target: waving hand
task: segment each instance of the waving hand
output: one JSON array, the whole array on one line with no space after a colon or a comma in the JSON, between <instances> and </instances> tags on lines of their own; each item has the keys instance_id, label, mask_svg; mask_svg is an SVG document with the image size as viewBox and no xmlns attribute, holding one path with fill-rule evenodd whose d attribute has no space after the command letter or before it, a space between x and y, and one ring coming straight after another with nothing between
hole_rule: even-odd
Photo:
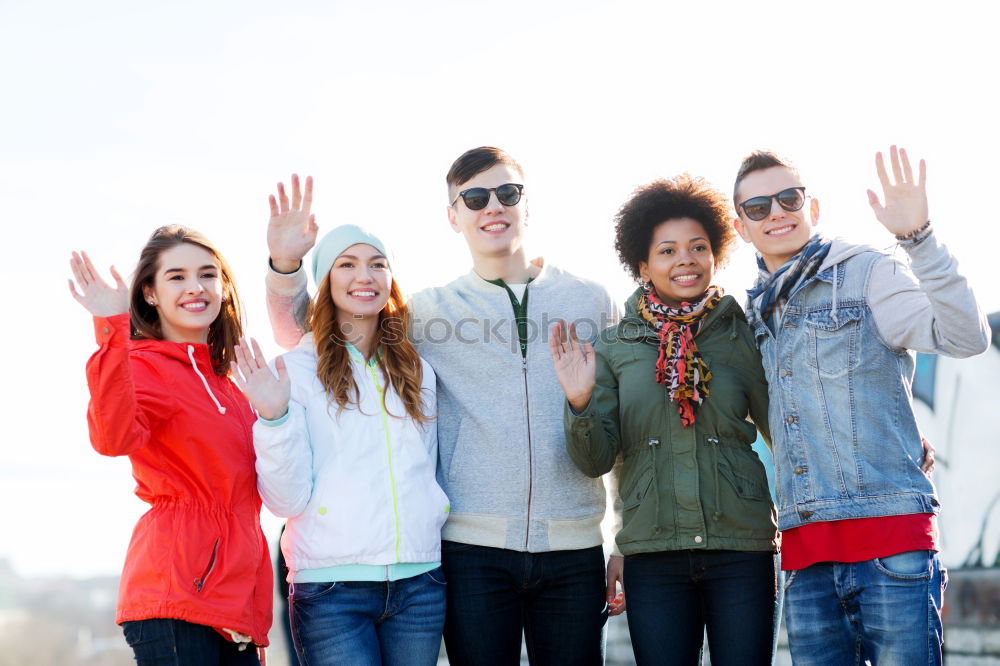
<instances>
[{"instance_id":1,"label":"waving hand","mask_svg":"<svg viewBox=\"0 0 1000 666\"><path fill-rule=\"evenodd\" d=\"M274 420L283 416L287 411L290 398L290 382L283 359L279 357L275 363L277 378L267 365L266 360L256 340L252 339L249 345L244 337L235 348L235 360L230 364L233 377L239 387L244 393L260 417L267 420Z\"/></svg>"},{"instance_id":2,"label":"waving hand","mask_svg":"<svg viewBox=\"0 0 1000 666\"><path fill-rule=\"evenodd\" d=\"M924 159L919 162L919 179L915 181L913 172L905 149L898 149L894 144L890 149L890 158L893 178L889 179L882 152L876 153L876 169L883 191L885 206L882 205L877 194L872 190L868 190L869 201L878 220L889 231L897 236L904 236L910 232L920 228L928 219L928 205L926 191L926 165Z\"/></svg>"},{"instance_id":3,"label":"waving hand","mask_svg":"<svg viewBox=\"0 0 1000 666\"><path fill-rule=\"evenodd\" d=\"M70 291L73 297L93 315L97 317L106 317L129 312L129 297L128 288L113 265L109 270L116 283L115 287L110 286L98 273L86 252L73 252L69 263L74 278L68 280ZM78 284L80 292L76 291Z\"/></svg>"},{"instance_id":4,"label":"waving hand","mask_svg":"<svg viewBox=\"0 0 1000 666\"><path fill-rule=\"evenodd\" d=\"M269 200L271 216L268 223L267 234L267 242L273 267L279 272L288 273L297 270L302 259L315 244L318 230L315 220L315 215L311 213L313 182L312 176L306 178L304 193L301 189L298 174L293 174L291 179L292 195L290 202L283 183L277 184L278 196L270 195Z\"/></svg>"},{"instance_id":5,"label":"waving hand","mask_svg":"<svg viewBox=\"0 0 1000 666\"><path fill-rule=\"evenodd\" d=\"M553 325L550 337L550 350L556 374L571 406L577 412L583 411L589 403L596 381L596 372L595 353L589 341L580 342L577 336L575 324L570 323L568 329L561 319Z\"/></svg>"}]
</instances>

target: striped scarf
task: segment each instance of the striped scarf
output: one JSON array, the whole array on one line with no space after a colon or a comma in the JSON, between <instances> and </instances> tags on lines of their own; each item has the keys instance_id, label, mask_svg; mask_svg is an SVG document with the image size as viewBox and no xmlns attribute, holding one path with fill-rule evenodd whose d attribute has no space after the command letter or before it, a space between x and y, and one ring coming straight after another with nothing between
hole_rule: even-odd
<instances>
[{"instance_id":1,"label":"striped scarf","mask_svg":"<svg viewBox=\"0 0 1000 666\"><path fill-rule=\"evenodd\" d=\"M658 355L656 366L656 382L667 387L670 399L678 404L678 410L683 426L689 428L695 421L695 410L709 395L708 383L712 375L696 346L694 339L706 314L717 306L723 295L722 288L711 286L700 301L695 303L681 303L680 307L673 307L661 302L650 284L643 287L637 306L638 314L655 329L659 338Z\"/></svg>"},{"instance_id":2,"label":"striped scarf","mask_svg":"<svg viewBox=\"0 0 1000 666\"><path fill-rule=\"evenodd\" d=\"M797 255L787 261L773 273L769 273L762 257L758 252L757 259L759 274L754 287L748 290L748 309L767 324L773 334L781 317L784 306L790 296L799 287L815 275L830 249L831 241L816 233Z\"/></svg>"}]
</instances>

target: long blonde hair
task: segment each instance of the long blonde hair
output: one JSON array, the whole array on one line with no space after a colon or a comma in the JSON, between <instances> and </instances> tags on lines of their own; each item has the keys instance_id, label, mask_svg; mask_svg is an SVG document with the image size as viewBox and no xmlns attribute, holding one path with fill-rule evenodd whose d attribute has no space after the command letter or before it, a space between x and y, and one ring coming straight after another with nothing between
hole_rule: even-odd
<instances>
[{"instance_id":1,"label":"long blonde hair","mask_svg":"<svg viewBox=\"0 0 1000 666\"><path fill-rule=\"evenodd\" d=\"M392 279L389 299L380 313L372 345L381 374L400 398L409 417L420 425L434 417L425 412L421 391L423 376L421 361L408 336L410 313L396 281ZM359 390L351 370L347 342L337 322L337 308L332 299L329 274L322 280L314 300L308 305L307 320L313 333L318 356L317 376L330 398L337 403L339 412L359 402ZM383 407L388 411L383 390Z\"/></svg>"}]
</instances>

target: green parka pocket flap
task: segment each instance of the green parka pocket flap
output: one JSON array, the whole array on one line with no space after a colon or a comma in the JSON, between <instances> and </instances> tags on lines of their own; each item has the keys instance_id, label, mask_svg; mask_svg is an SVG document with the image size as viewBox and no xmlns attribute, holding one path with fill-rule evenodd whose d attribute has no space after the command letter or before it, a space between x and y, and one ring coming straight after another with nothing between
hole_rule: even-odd
<instances>
[{"instance_id":1,"label":"green parka pocket flap","mask_svg":"<svg viewBox=\"0 0 1000 666\"><path fill-rule=\"evenodd\" d=\"M746 449L728 446L719 446L718 469L719 473L728 482L739 497L750 500L769 501L770 497L766 475L762 464L753 449Z\"/></svg>"},{"instance_id":2,"label":"green parka pocket flap","mask_svg":"<svg viewBox=\"0 0 1000 666\"><path fill-rule=\"evenodd\" d=\"M653 482L654 474L652 467L649 467L639 475L634 484L629 484L628 492L622 492L623 511L628 511L635 508L640 505L648 492Z\"/></svg>"}]
</instances>

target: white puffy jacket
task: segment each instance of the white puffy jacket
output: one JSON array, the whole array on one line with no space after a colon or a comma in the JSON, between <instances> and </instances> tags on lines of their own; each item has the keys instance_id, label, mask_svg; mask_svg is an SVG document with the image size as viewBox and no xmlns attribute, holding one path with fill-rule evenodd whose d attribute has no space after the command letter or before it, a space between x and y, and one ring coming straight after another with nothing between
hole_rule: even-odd
<instances>
[{"instance_id":1,"label":"white puffy jacket","mask_svg":"<svg viewBox=\"0 0 1000 666\"><path fill-rule=\"evenodd\" d=\"M289 569L295 571L349 564L385 565L402 562L417 563L440 561L440 530L448 515L449 500L435 479L438 452L435 420L421 426L409 419L399 396L390 388L383 409L381 396L385 382L373 357L369 363L351 346L351 366L359 389L360 409L351 406L338 413L338 405L328 397L316 375L317 357L312 335L304 336L296 349L283 356L292 383L288 417L275 423L256 422L253 428L259 491L265 505L276 515L290 518L281 545ZM427 412L436 410L435 373L424 360L422 390Z\"/></svg>"}]
</instances>

